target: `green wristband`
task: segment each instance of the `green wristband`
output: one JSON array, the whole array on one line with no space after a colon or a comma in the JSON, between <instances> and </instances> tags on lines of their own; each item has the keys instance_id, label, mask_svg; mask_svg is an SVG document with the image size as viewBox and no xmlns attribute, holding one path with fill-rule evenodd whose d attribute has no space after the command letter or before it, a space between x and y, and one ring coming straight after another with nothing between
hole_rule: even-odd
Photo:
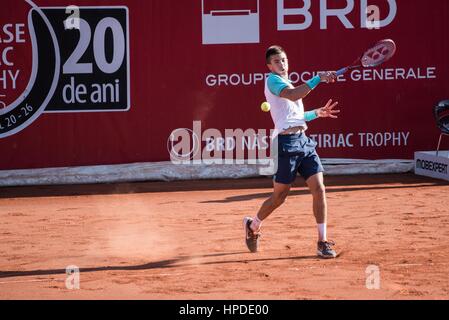
<instances>
[{"instance_id":1,"label":"green wristband","mask_svg":"<svg viewBox=\"0 0 449 320\"><path fill-rule=\"evenodd\" d=\"M308 122L314 120L318 118L318 114L317 116L315 109L314 111L311 111L305 112L305 121Z\"/></svg>"},{"instance_id":2,"label":"green wristband","mask_svg":"<svg viewBox=\"0 0 449 320\"><path fill-rule=\"evenodd\" d=\"M314 89L320 84L321 80L320 75L319 77L318 75L314 77L305 83L309 86L309 87L312 91Z\"/></svg>"}]
</instances>

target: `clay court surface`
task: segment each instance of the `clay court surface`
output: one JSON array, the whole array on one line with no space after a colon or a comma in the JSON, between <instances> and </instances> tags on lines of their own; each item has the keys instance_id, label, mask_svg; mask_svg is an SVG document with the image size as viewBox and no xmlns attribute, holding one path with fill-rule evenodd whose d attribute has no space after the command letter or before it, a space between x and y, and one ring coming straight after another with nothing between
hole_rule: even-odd
<instances>
[{"instance_id":1,"label":"clay court surface","mask_svg":"<svg viewBox=\"0 0 449 320\"><path fill-rule=\"evenodd\" d=\"M315 257L316 242L316 228L312 212L312 199L300 177L286 202L264 224L260 253L248 253L243 239L242 218L246 215L253 215L271 191L271 179L180 182L157 182L101 185L0 188L0 299L449 299L449 183L409 174L363 176L325 176L329 209L329 238L336 241L340 256L334 260L322 260ZM65 268L73 264L80 268L80 290L67 290ZM381 277L379 290L366 289L366 268L370 265L378 265Z\"/></svg>"}]
</instances>

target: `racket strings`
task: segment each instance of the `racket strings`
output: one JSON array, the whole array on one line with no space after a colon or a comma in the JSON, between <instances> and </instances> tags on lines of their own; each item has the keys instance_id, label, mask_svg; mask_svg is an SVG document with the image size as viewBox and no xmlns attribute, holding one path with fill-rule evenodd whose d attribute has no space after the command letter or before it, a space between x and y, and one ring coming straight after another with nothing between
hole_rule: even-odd
<instances>
[{"instance_id":1,"label":"racket strings","mask_svg":"<svg viewBox=\"0 0 449 320\"><path fill-rule=\"evenodd\" d=\"M395 54L396 48L395 43L391 40L383 40L375 46L367 51L363 56L361 60L364 67L372 67L377 66L388 60Z\"/></svg>"}]
</instances>

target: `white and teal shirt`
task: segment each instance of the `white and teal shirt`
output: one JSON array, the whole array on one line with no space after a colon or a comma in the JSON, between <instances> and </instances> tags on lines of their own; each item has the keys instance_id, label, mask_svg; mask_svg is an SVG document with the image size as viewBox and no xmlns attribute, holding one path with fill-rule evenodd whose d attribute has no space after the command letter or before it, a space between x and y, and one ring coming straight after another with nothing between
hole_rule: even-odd
<instances>
[{"instance_id":1,"label":"white and teal shirt","mask_svg":"<svg viewBox=\"0 0 449 320\"><path fill-rule=\"evenodd\" d=\"M294 87L289 80L283 78L277 74L271 73L267 78L265 84L265 96L267 101L271 106L270 113L275 126L273 137L274 138L281 132L293 127L302 126L307 129L304 108L302 98L294 102L288 99L282 98L279 96L283 89L287 87L294 89Z\"/></svg>"}]
</instances>

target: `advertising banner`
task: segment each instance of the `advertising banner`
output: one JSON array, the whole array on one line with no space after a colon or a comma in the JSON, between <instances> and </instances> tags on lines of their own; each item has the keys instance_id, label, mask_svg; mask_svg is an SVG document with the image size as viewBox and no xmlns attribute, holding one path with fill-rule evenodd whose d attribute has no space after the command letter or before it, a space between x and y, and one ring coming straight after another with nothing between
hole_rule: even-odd
<instances>
[{"instance_id":1,"label":"advertising banner","mask_svg":"<svg viewBox=\"0 0 449 320\"><path fill-rule=\"evenodd\" d=\"M306 111L324 106L329 99L339 102L339 119L319 119L309 122L307 134L317 142L317 150L322 158L365 159L414 159L414 151L435 149L439 133L432 112L434 104L449 97L449 1L387 0L114 0L23 0L11 1L1 0L0 14L0 170L169 161L177 154L191 159L209 152L227 152L235 157L241 147L246 154L268 148L273 124L269 112L262 112L260 106L264 100L264 81L269 71L265 63L265 50L272 45L280 45L286 50L290 65L290 80L298 86L320 71L336 70L349 64L380 39L393 39L397 46L396 55L382 66L372 69L357 69L340 76L335 84L321 84L303 101ZM191 139L188 148L178 146L180 139ZM441 149L448 148L444 141Z\"/></svg>"}]
</instances>

